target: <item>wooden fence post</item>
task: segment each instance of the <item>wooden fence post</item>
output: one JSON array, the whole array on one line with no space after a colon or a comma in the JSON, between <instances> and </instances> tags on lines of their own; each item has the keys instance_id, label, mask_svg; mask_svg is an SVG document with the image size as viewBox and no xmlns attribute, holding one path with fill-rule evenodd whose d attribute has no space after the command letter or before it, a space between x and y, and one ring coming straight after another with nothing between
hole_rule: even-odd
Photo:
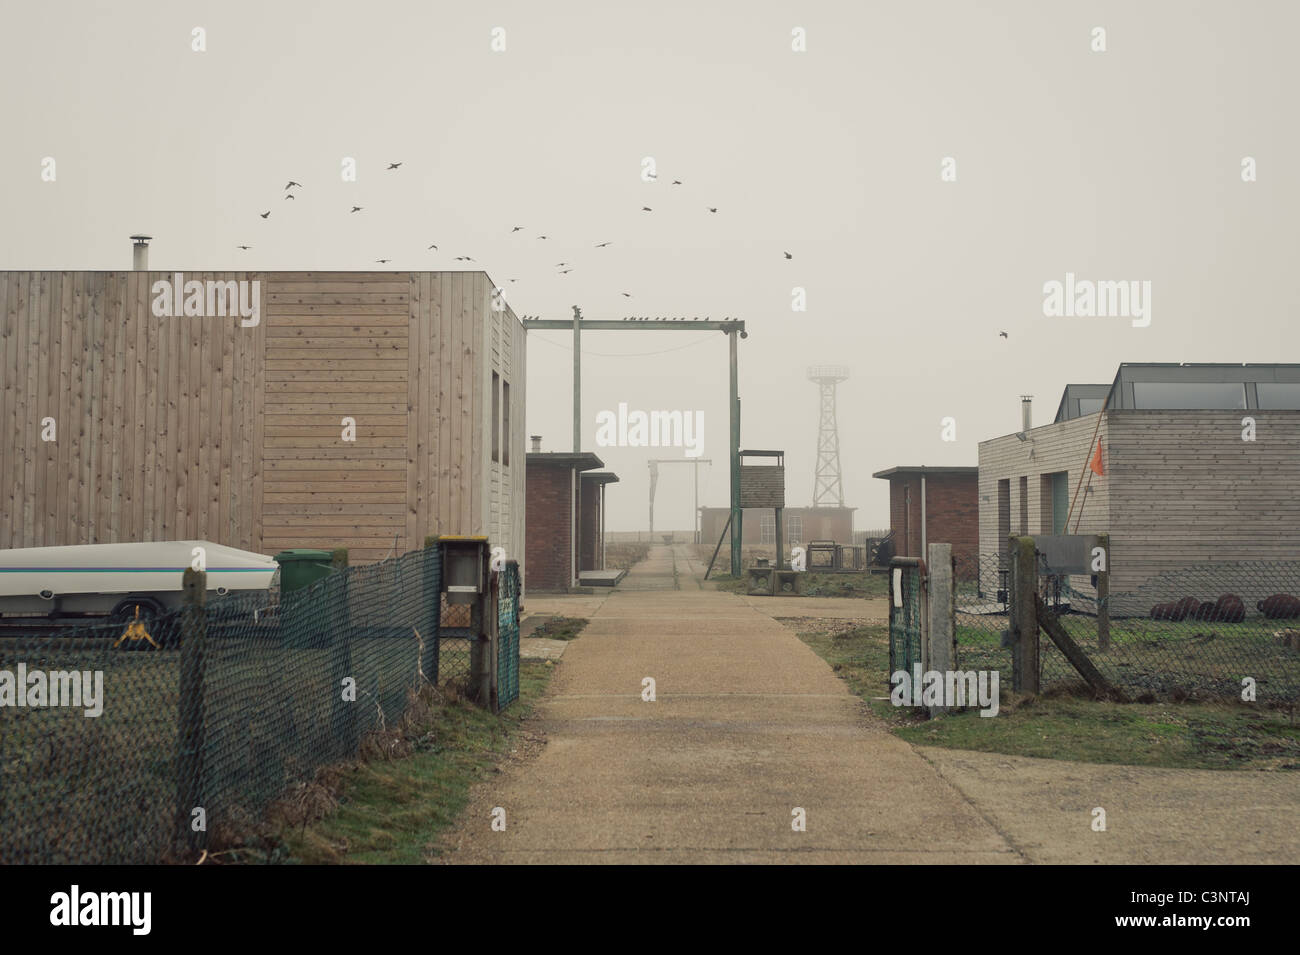
<instances>
[{"instance_id":1,"label":"wooden fence post","mask_svg":"<svg viewBox=\"0 0 1300 955\"><path fill-rule=\"evenodd\" d=\"M1039 644L1036 602L1037 594L1037 573L1036 550L1033 538L1012 536L1011 541L1011 595L1013 615L1011 622L1013 638L1013 689L1017 692L1035 695L1039 693Z\"/></svg>"},{"instance_id":2,"label":"wooden fence post","mask_svg":"<svg viewBox=\"0 0 1300 955\"><path fill-rule=\"evenodd\" d=\"M205 721L204 692L206 637L206 576L204 572L189 568L184 571L182 585L184 606L181 621L180 677L179 686L176 827L180 850L196 853L207 847L206 819L208 807L204 806L204 771ZM197 832L193 827L193 811L196 807L204 809L205 827Z\"/></svg>"},{"instance_id":3,"label":"wooden fence post","mask_svg":"<svg viewBox=\"0 0 1300 955\"><path fill-rule=\"evenodd\" d=\"M1109 533L1098 535L1099 546L1102 551L1103 566L1097 575L1097 603L1098 645L1100 650L1108 650L1110 646L1110 570Z\"/></svg>"}]
</instances>

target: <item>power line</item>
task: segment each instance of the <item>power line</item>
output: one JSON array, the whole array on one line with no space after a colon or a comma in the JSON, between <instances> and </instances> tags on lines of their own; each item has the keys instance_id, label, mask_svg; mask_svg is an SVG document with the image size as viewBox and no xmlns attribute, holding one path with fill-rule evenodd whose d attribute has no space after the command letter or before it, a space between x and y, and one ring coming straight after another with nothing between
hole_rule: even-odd
<instances>
[{"instance_id":1,"label":"power line","mask_svg":"<svg viewBox=\"0 0 1300 955\"><path fill-rule=\"evenodd\" d=\"M702 339L677 347L654 351L631 353L603 353L585 350L580 351L582 355L590 355L598 357L613 357L617 358L628 357L643 357L674 352L698 346L706 343L709 339ZM549 341L543 337L536 340L568 352L572 352L572 347Z\"/></svg>"}]
</instances>

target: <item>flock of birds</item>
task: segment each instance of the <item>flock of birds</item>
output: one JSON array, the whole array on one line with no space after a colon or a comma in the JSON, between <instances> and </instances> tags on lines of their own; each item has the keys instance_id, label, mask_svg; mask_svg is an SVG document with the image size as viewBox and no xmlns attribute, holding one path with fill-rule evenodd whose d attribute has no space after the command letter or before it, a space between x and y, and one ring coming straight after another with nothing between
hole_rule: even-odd
<instances>
[{"instance_id":1,"label":"flock of birds","mask_svg":"<svg viewBox=\"0 0 1300 955\"><path fill-rule=\"evenodd\" d=\"M284 201L296 200L298 195L291 190L304 188L301 183L291 179L284 187ZM559 275L566 275L574 271L574 266L568 262L559 262L554 267ZM477 261L472 256L460 255L452 259L457 262L473 263ZM403 166L404 162L389 162L384 171L397 171ZM604 241L594 245L594 249L602 249L611 246L613 241ZM364 206L352 205L348 214L355 214L364 211ZM269 209L258 214L263 221L269 219L273 210ZM525 226L516 225L510 231L511 235L525 230ZM235 246L244 252L254 247L245 243ZM377 258L376 264L389 264L392 260L388 258ZM427 246L426 251L438 251L439 246L435 243ZM718 214L718 207L705 206L710 214ZM681 179L673 179L671 185L681 187L684 183ZM548 235L540 234L535 237L538 241L551 239ZM643 206L640 211L653 214L653 207ZM787 251L783 253L785 260L793 260L793 255ZM632 297L630 292L622 291L621 296L628 298ZM657 175L648 174L646 178L652 180L657 179ZM510 278L508 282L517 283L517 278ZM626 319L630 321L640 321L649 319Z\"/></svg>"},{"instance_id":2,"label":"flock of birds","mask_svg":"<svg viewBox=\"0 0 1300 955\"><path fill-rule=\"evenodd\" d=\"M301 183L291 179L284 187L284 201L296 200L296 194L291 190L304 188ZM574 271L574 266L565 260L554 266L558 275L566 275ZM400 161L387 163L385 171L391 172L399 170L405 163ZM475 259L467 254L453 257L456 262L475 263ZM612 241L604 241L594 245L594 249L603 249L613 245ZM364 211L364 206L352 205L348 214L355 214ZM267 220L272 215L272 209L259 213L260 219ZM511 228L510 235L525 230L526 226L516 225ZM379 258L374 261L378 264L389 264L392 260L388 258ZM645 213L653 213L653 207L643 205L640 210ZM439 246L435 243L427 246L426 251L438 251ZM672 179L671 186L680 186L684 184L681 179ZM241 244L235 247L245 251L252 249L251 245ZM783 251L784 260L792 260L793 256L789 251ZM624 321L649 321L649 318L625 318ZM709 214L718 214L718 207L707 207ZM538 234L536 240L549 240L549 235ZM999 332L1000 338L1009 338L1008 333L1004 330ZM632 298L631 293L624 291L620 295L626 298ZM649 174L645 177L652 180L657 179L657 175ZM517 278L508 278L509 283L517 283ZM674 321L688 321L684 317ZM702 319L691 319L698 322Z\"/></svg>"}]
</instances>

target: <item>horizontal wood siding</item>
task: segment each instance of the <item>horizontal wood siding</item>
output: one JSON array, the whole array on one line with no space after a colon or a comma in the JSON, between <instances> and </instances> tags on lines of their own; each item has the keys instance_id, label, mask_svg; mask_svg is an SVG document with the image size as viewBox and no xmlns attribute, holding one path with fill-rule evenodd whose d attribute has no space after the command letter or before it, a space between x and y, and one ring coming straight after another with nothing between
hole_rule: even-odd
<instances>
[{"instance_id":1,"label":"horizontal wood siding","mask_svg":"<svg viewBox=\"0 0 1300 955\"><path fill-rule=\"evenodd\" d=\"M1135 411L1111 413L1107 464L1114 489L1112 509L1112 547L1114 572L1123 575L1117 590L1129 590L1154 576L1179 571L1195 565L1300 560L1300 495L1296 491L1300 462L1300 411ZM1259 574L1221 582L1222 592L1236 591L1252 612L1256 600L1284 588L1265 578L1262 568ZM1214 600L1219 595L1197 590L1214 583L1203 578L1187 581L1188 593L1202 600ZM1255 420L1255 441L1242 441L1244 416Z\"/></svg>"},{"instance_id":2,"label":"horizontal wood siding","mask_svg":"<svg viewBox=\"0 0 1300 955\"><path fill-rule=\"evenodd\" d=\"M1052 534L1050 484L1045 484L1042 476L1065 471L1070 501L1074 508L1066 533L1090 534L1110 531L1110 506L1113 488L1109 477L1094 476L1089 484L1086 471L1095 445L1094 431L1105 447L1108 443L1108 421L1102 419L1099 430L1097 414L1032 429L1023 442L1013 434L980 443L978 452L979 510L979 551L981 555L1006 554L1007 547L998 530L998 481L1009 479L1011 495L1011 533ZM1071 585L1088 594L1093 593L1089 577L1071 578ZM1020 514L1026 514L1028 527L1020 527ZM1023 500L1020 478L1025 478Z\"/></svg>"},{"instance_id":3,"label":"horizontal wood siding","mask_svg":"<svg viewBox=\"0 0 1300 955\"><path fill-rule=\"evenodd\" d=\"M410 384L414 362L410 322L412 274L379 273L363 276L335 273L301 274L288 277L272 274L264 291L263 324L265 328L262 454L265 464L262 497L263 550L271 554L289 548L348 546L350 561L365 562L403 553L412 546L407 522L409 456ZM344 440L344 418L355 421L355 441Z\"/></svg>"}]
</instances>

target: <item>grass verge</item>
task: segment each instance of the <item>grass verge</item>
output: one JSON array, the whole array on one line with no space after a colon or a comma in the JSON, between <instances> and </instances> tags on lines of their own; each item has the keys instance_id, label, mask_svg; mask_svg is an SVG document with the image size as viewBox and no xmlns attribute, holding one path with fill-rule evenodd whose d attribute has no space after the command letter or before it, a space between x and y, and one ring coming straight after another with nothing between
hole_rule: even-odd
<instances>
[{"instance_id":1,"label":"grass verge","mask_svg":"<svg viewBox=\"0 0 1300 955\"><path fill-rule=\"evenodd\" d=\"M546 617L537 627L525 635L530 638L540 638L562 640L568 641L578 637L588 624L590 620L583 618L572 618L561 616Z\"/></svg>"},{"instance_id":2,"label":"grass verge","mask_svg":"<svg viewBox=\"0 0 1300 955\"><path fill-rule=\"evenodd\" d=\"M1188 703L1115 704L1091 699L1083 688L1062 687L1034 698L1017 698L1004 688L998 716L982 717L973 709L930 720L879 698L888 696L888 628L883 626L854 626L854 621L801 619L792 622L800 638L824 659L895 733L912 744L1086 762L1176 768L1278 770L1300 770L1300 727L1293 713L1246 704Z\"/></svg>"},{"instance_id":3,"label":"grass verge","mask_svg":"<svg viewBox=\"0 0 1300 955\"><path fill-rule=\"evenodd\" d=\"M278 827L271 841L281 846L278 854L294 864L416 864L431 861L441 854L440 837L451 827L468 802L471 786L498 768L497 764L523 740L521 726L547 685L555 666L548 661L523 660L520 664L520 699L497 716L449 693L434 698L411 724L402 727L397 757L372 748L366 761L326 769L295 798L283 802L272 816ZM263 861L252 857L230 861Z\"/></svg>"},{"instance_id":4,"label":"grass verge","mask_svg":"<svg viewBox=\"0 0 1300 955\"><path fill-rule=\"evenodd\" d=\"M823 597L855 597L860 598L883 597L888 594L888 580L885 574L857 573L825 573L809 571L801 573L799 578L800 596ZM728 574L710 574L709 581L716 585L716 589L734 593L745 594L748 589L748 577L734 577Z\"/></svg>"}]
</instances>

